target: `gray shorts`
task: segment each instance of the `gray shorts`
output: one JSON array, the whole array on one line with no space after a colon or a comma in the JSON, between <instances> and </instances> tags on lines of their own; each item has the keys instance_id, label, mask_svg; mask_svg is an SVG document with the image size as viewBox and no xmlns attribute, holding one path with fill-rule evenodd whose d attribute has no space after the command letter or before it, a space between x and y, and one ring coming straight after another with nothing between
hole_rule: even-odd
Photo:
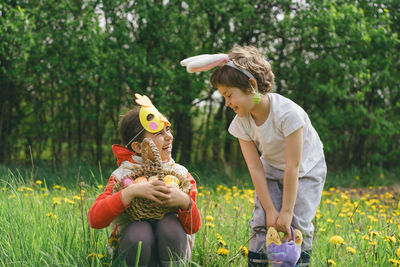
<instances>
[{"instance_id":1,"label":"gray shorts","mask_svg":"<svg viewBox=\"0 0 400 267\"><path fill-rule=\"evenodd\" d=\"M294 208L294 214L292 222L292 227L301 231L303 236L302 250L311 250L314 227L312 221L320 204L321 196L327 172L326 162L323 157L309 172L302 177L299 177L298 186L298 192L296 202ZM258 197L255 193L253 216L249 223L251 236L250 241L250 251L258 253L266 253L266 231L265 212ZM263 162L269 191L273 203L278 212L280 211L282 206L283 184L283 179L284 171L275 168Z\"/></svg>"}]
</instances>

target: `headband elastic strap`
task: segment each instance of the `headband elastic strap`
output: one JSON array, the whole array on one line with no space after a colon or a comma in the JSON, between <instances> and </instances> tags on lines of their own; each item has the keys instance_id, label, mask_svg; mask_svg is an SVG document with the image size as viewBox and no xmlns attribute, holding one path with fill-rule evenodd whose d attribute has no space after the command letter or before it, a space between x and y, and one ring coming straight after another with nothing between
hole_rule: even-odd
<instances>
[{"instance_id":1,"label":"headband elastic strap","mask_svg":"<svg viewBox=\"0 0 400 267\"><path fill-rule=\"evenodd\" d=\"M257 81L252 74L248 71L244 69L238 67L234 64L232 60L229 60L225 65L233 68L241 72L246 75L249 79L252 78Z\"/></svg>"},{"instance_id":2,"label":"headband elastic strap","mask_svg":"<svg viewBox=\"0 0 400 267\"><path fill-rule=\"evenodd\" d=\"M126 145L127 149L131 143L146 129L144 128L140 131L139 132L139 133L134 136Z\"/></svg>"}]
</instances>

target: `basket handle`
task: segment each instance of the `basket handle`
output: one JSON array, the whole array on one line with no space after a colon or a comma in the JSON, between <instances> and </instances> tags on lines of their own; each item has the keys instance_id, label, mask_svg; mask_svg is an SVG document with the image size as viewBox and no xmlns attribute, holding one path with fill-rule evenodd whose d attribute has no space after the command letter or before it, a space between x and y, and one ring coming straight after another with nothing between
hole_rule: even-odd
<instances>
[{"instance_id":1,"label":"basket handle","mask_svg":"<svg viewBox=\"0 0 400 267\"><path fill-rule=\"evenodd\" d=\"M142 142L142 154L143 164L147 164L148 161L153 162L156 164L157 172L158 179L163 181L164 175L161 162L162 162L159 152L156 146L153 141L149 138L145 138Z\"/></svg>"}]
</instances>

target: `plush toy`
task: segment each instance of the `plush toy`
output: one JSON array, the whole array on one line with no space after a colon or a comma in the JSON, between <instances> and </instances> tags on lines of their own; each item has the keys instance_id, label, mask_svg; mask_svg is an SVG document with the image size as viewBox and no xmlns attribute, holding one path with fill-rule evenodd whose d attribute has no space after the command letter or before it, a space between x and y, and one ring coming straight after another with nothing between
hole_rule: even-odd
<instances>
[{"instance_id":1,"label":"plush toy","mask_svg":"<svg viewBox=\"0 0 400 267\"><path fill-rule=\"evenodd\" d=\"M301 251L302 237L302 233L298 229L294 229L290 227L293 240L289 240L288 234L280 238L278 231L274 227L270 227L267 232L266 238L267 254L269 261L273 267L294 267L300 257Z\"/></svg>"}]
</instances>

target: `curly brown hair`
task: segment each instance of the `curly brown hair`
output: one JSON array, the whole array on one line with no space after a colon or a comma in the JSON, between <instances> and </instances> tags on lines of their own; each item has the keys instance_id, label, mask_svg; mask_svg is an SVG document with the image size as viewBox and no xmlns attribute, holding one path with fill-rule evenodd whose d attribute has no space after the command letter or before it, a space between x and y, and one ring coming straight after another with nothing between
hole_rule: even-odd
<instances>
[{"instance_id":1,"label":"curly brown hair","mask_svg":"<svg viewBox=\"0 0 400 267\"><path fill-rule=\"evenodd\" d=\"M271 65L255 47L251 46L234 46L229 53L229 59L238 67L247 70L255 77L258 87L258 92L265 94L271 91L274 84L274 75L271 69ZM218 68L212 73L210 80L213 87L220 85L230 86L239 88L245 93L249 92L249 78L241 72L231 67L225 65Z\"/></svg>"}]
</instances>

